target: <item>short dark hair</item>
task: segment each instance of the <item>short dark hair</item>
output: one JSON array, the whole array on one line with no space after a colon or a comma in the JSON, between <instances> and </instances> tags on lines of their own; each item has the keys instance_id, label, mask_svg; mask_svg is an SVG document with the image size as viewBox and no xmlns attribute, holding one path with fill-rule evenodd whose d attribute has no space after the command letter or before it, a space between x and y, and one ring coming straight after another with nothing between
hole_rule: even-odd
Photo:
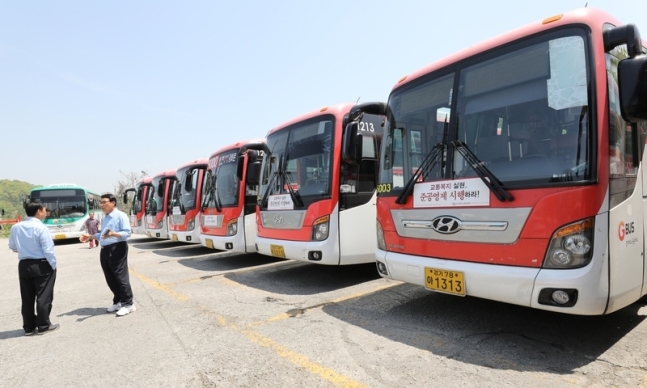
<instances>
[{"instance_id":1,"label":"short dark hair","mask_svg":"<svg viewBox=\"0 0 647 388\"><path fill-rule=\"evenodd\" d=\"M108 200L116 205L117 203L116 197L112 194L110 193L106 193L108 194L104 194L99 198L104 199L110 199Z\"/></svg>"},{"instance_id":2,"label":"short dark hair","mask_svg":"<svg viewBox=\"0 0 647 388\"><path fill-rule=\"evenodd\" d=\"M45 207L44 203L32 201L25 204L25 211L28 217L32 217L36 215L38 211L39 211Z\"/></svg>"}]
</instances>

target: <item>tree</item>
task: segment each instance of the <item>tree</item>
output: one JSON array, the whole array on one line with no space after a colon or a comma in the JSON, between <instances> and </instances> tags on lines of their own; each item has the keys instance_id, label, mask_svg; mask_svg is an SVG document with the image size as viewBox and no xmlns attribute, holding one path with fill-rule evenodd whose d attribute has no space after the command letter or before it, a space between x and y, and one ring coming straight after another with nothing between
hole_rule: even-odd
<instances>
[{"instance_id":1,"label":"tree","mask_svg":"<svg viewBox=\"0 0 647 388\"><path fill-rule=\"evenodd\" d=\"M139 174L135 172L125 173L120 170L120 174L124 177L113 185L114 190L114 194L117 199L117 207L128 214L132 205L132 201L129 201L127 205L123 203L123 195L125 191L129 188L135 187L136 183L145 177L148 176L147 172L142 170Z\"/></svg>"}]
</instances>

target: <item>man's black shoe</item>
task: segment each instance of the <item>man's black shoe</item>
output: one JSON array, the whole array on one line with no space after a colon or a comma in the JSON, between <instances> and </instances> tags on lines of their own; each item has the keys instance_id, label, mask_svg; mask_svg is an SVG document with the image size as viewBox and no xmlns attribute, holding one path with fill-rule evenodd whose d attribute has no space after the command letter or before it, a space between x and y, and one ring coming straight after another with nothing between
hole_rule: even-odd
<instances>
[{"instance_id":1,"label":"man's black shoe","mask_svg":"<svg viewBox=\"0 0 647 388\"><path fill-rule=\"evenodd\" d=\"M38 333L38 330L36 329L31 330L33 331L26 331L24 335L25 336L30 336L34 335Z\"/></svg>"},{"instance_id":2,"label":"man's black shoe","mask_svg":"<svg viewBox=\"0 0 647 388\"><path fill-rule=\"evenodd\" d=\"M43 329L38 328L38 334L41 335L55 330L59 328L60 326L60 324L50 324L49 326Z\"/></svg>"}]
</instances>

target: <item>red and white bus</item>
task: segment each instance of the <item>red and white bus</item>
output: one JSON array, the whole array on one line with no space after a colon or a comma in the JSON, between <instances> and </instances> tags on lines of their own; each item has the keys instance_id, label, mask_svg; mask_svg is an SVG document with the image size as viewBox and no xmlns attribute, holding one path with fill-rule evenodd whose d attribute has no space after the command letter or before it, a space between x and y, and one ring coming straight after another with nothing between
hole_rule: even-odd
<instances>
[{"instance_id":1,"label":"red and white bus","mask_svg":"<svg viewBox=\"0 0 647 388\"><path fill-rule=\"evenodd\" d=\"M200 215L200 203L202 196L202 190L204 178L207 169L208 159L204 158L195 160L182 166L176 170L176 177L172 189L170 214L168 220L169 238L173 241L178 241L190 243L200 243L199 237L200 235L199 219Z\"/></svg>"},{"instance_id":2,"label":"red and white bus","mask_svg":"<svg viewBox=\"0 0 647 388\"><path fill-rule=\"evenodd\" d=\"M170 212L171 189L176 178L176 169L164 171L154 176L148 185L150 192L146 206L146 210L144 222L145 226L145 234L149 237L164 239L168 239L168 216Z\"/></svg>"},{"instance_id":3,"label":"red and white bus","mask_svg":"<svg viewBox=\"0 0 647 388\"><path fill-rule=\"evenodd\" d=\"M255 238L256 234L255 215L258 191L258 184L261 161L265 144L265 139L257 139L238 142L222 148L212 154L208 161L208 168L205 175L202 196L202 212L200 224L200 244L208 248L242 253L255 252Z\"/></svg>"},{"instance_id":4,"label":"red and white bus","mask_svg":"<svg viewBox=\"0 0 647 388\"><path fill-rule=\"evenodd\" d=\"M647 84L645 50L635 25L623 25L602 11L586 8L533 23L466 49L404 77L394 86L387 103L377 202L377 268L382 276L418 285L434 291L463 296L467 295L557 312L585 315L608 314L632 303L647 293L647 268L644 255L647 178L641 164L647 130L647 95L641 85Z\"/></svg>"},{"instance_id":5,"label":"red and white bus","mask_svg":"<svg viewBox=\"0 0 647 388\"><path fill-rule=\"evenodd\" d=\"M379 144L385 117L371 114L368 105L377 105L384 111L384 103L355 105L348 103L324 108L306 114L289 121L273 129L268 133L266 154L263 160L261 179L261 193L257 215L258 236L256 240L257 250L261 254L319 264L342 265L373 262L376 242L374 230L377 169ZM362 135L342 140L347 125ZM358 113L363 106L363 113Z\"/></svg>"},{"instance_id":6,"label":"red and white bus","mask_svg":"<svg viewBox=\"0 0 647 388\"><path fill-rule=\"evenodd\" d=\"M126 189L123 195L123 203L128 204L128 197L130 192L133 192L132 201L132 206L129 213L130 221L133 234L145 234L145 226L143 223L145 212L145 205L147 201L147 197L150 192L150 188L149 184L153 181L151 177L145 177L136 183L135 187Z\"/></svg>"}]
</instances>

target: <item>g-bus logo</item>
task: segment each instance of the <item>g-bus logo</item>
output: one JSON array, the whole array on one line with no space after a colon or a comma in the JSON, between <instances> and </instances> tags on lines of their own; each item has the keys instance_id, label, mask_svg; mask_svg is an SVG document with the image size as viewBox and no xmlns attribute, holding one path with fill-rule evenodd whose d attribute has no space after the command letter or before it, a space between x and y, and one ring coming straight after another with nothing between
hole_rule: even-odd
<instances>
[{"instance_id":1,"label":"g-bus logo","mask_svg":"<svg viewBox=\"0 0 647 388\"><path fill-rule=\"evenodd\" d=\"M618 236L620 241L624 241L625 237L630 234L634 233L634 222L629 222L625 224L623 221L620 221L618 229Z\"/></svg>"}]
</instances>

